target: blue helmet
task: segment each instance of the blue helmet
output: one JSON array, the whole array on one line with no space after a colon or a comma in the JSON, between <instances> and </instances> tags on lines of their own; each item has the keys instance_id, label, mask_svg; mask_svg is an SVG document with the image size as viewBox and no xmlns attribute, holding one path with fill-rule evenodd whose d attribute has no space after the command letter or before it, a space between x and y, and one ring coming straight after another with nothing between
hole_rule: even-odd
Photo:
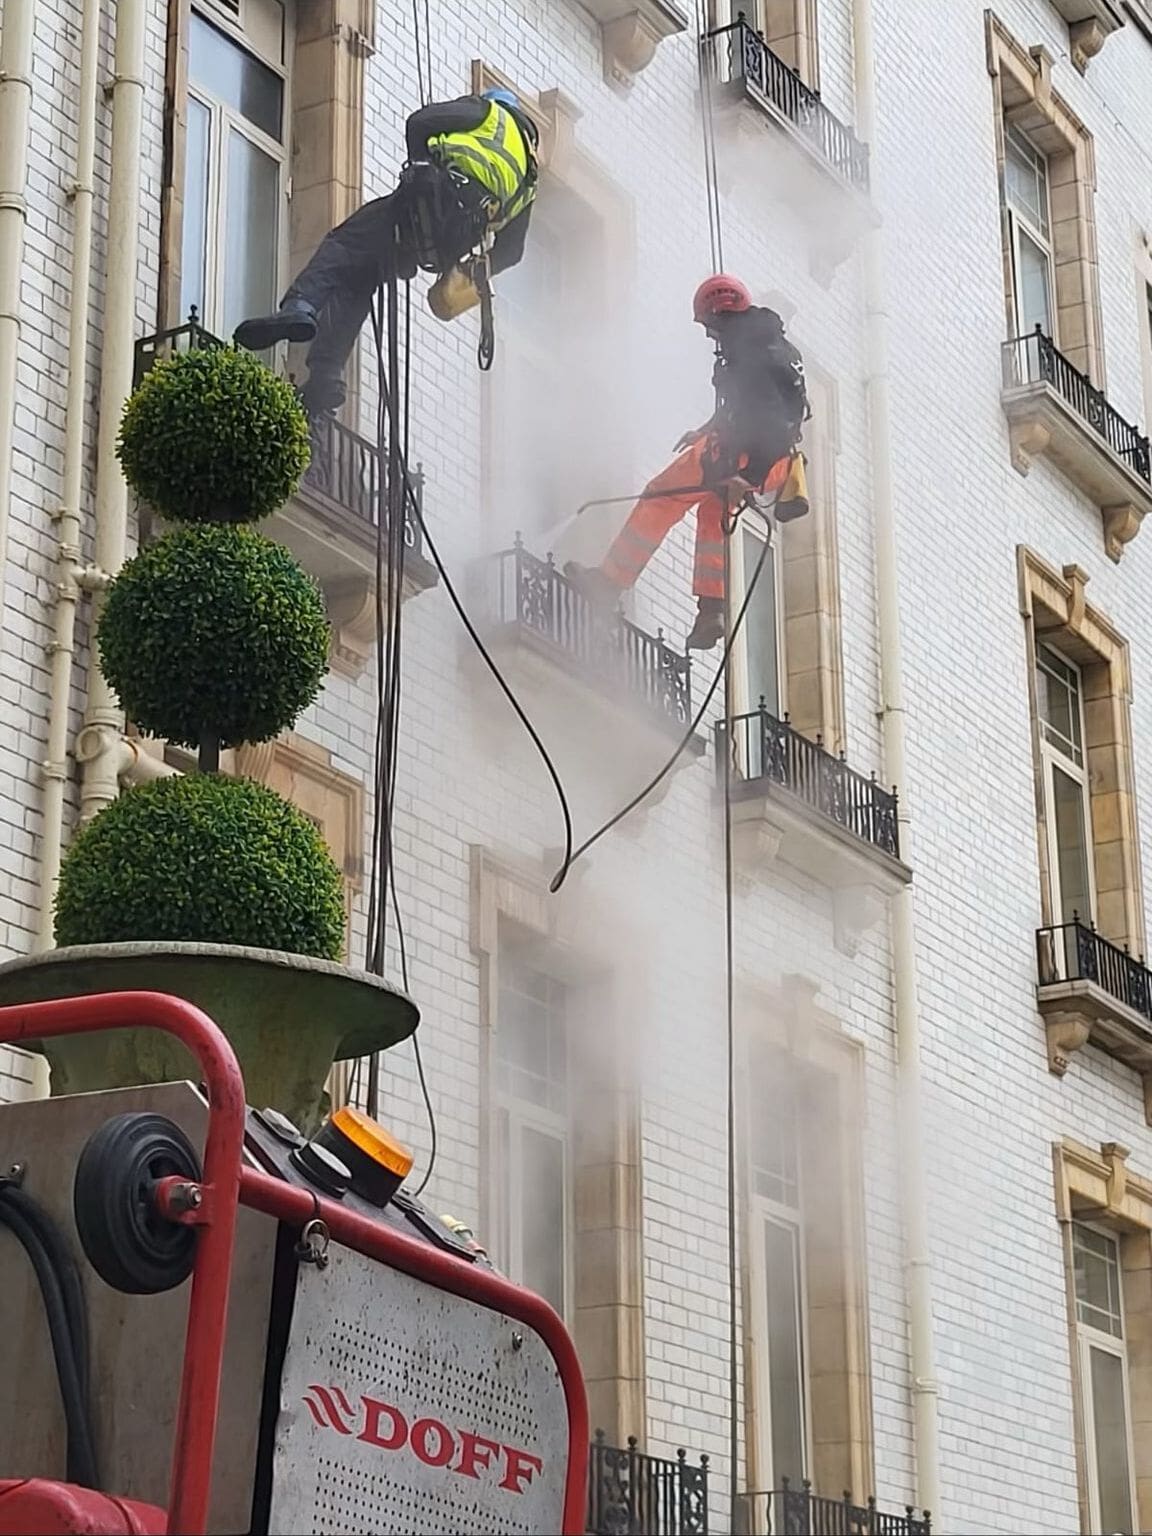
<instances>
[{"instance_id":1,"label":"blue helmet","mask_svg":"<svg viewBox=\"0 0 1152 1536\"><path fill-rule=\"evenodd\" d=\"M521 102L514 92L506 88L495 87L487 90L482 93L483 98L512 110L522 110Z\"/></svg>"}]
</instances>

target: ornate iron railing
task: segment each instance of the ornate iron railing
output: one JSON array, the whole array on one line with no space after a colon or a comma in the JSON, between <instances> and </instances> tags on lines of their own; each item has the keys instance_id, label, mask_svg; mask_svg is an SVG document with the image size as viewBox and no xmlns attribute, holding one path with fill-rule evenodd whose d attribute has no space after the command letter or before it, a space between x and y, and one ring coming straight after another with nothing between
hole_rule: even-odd
<instances>
[{"instance_id":1,"label":"ornate iron railing","mask_svg":"<svg viewBox=\"0 0 1152 1536\"><path fill-rule=\"evenodd\" d=\"M1083 924L1075 914L1073 922L1041 928L1037 932L1038 981L1041 987L1076 980L1092 981L1113 997L1152 1021L1152 975L1142 957L1137 958L1104 938L1091 926Z\"/></svg>"},{"instance_id":2,"label":"ornate iron railing","mask_svg":"<svg viewBox=\"0 0 1152 1536\"><path fill-rule=\"evenodd\" d=\"M334 418L324 416L311 422L311 462L301 481L301 490L322 496L348 514L375 528L381 508L380 456L376 445ZM203 327L194 308L184 325L138 339L134 347L134 388L158 360L178 352L222 347L228 345ZM418 520L409 511L405 517L405 548L419 556L422 552ZM423 475L419 467L412 475L412 487L418 504L422 503Z\"/></svg>"},{"instance_id":3,"label":"ornate iron railing","mask_svg":"<svg viewBox=\"0 0 1152 1536\"><path fill-rule=\"evenodd\" d=\"M1033 383L1047 383L1096 434L1144 481L1152 483L1152 458L1148 436L1140 433L1138 426L1128 422L1111 406L1103 392L1059 351L1052 340L1038 327L1031 333L1003 343L1002 356L1004 388L1010 389Z\"/></svg>"},{"instance_id":4,"label":"ornate iron railing","mask_svg":"<svg viewBox=\"0 0 1152 1536\"><path fill-rule=\"evenodd\" d=\"M823 104L818 94L805 84L798 74L776 55L758 32L748 22L743 12L735 22L705 34L705 47L724 51L715 58L719 78L725 82L743 81L744 86L764 98L840 177L851 185L866 191L869 183L869 148Z\"/></svg>"},{"instance_id":5,"label":"ornate iron railing","mask_svg":"<svg viewBox=\"0 0 1152 1536\"><path fill-rule=\"evenodd\" d=\"M551 556L544 560L532 554L517 537L515 546L494 556L493 616L499 624L516 625L549 643L582 672L640 697L658 714L677 724L687 725L692 714L690 661L666 643L660 630L653 636L619 614L601 615L556 567Z\"/></svg>"},{"instance_id":6,"label":"ornate iron railing","mask_svg":"<svg viewBox=\"0 0 1152 1536\"><path fill-rule=\"evenodd\" d=\"M891 1514L878 1509L873 1496L863 1505L855 1505L847 1492L838 1500L820 1497L812 1493L810 1484L806 1481L798 1488L790 1487L788 1479L782 1479L782 1488L768 1492L743 1494L737 1498L732 1528L736 1536L931 1536L931 1517L927 1510L918 1516L912 1506L906 1506L903 1514Z\"/></svg>"},{"instance_id":7,"label":"ornate iron railing","mask_svg":"<svg viewBox=\"0 0 1152 1536\"><path fill-rule=\"evenodd\" d=\"M873 776L866 778L847 764L842 753L837 757L826 751L818 738L816 743L801 735L788 722L771 715L762 699L758 710L732 718L731 747L727 747L728 727L723 720L716 724L717 772L723 772L724 750L731 750L733 771L748 782L765 779L784 788L862 840L894 857L899 858L898 802L896 792L885 790Z\"/></svg>"},{"instance_id":8,"label":"ornate iron railing","mask_svg":"<svg viewBox=\"0 0 1152 1536\"><path fill-rule=\"evenodd\" d=\"M590 1448L587 1529L590 1536L708 1536L708 1456L702 1455L697 1466L688 1462L685 1450L678 1450L676 1461L654 1457L638 1451L636 1439L630 1436L624 1450L607 1444L601 1431L597 1430Z\"/></svg>"}]
</instances>

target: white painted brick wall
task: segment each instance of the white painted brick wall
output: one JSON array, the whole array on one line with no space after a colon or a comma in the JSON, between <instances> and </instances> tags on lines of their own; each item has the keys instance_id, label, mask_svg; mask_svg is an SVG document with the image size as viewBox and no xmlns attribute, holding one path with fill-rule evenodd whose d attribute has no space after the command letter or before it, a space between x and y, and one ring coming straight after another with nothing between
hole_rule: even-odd
<instances>
[{"instance_id":1,"label":"white painted brick wall","mask_svg":"<svg viewBox=\"0 0 1152 1536\"><path fill-rule=\"evenodd\" d=\"M1132 640L1141 803L1149 804L1152 650L1145 613L1152 547L1138 539L1117 567L1103 557L1098 516L1044 464L1023 481L1011 469L997 391L1002 318L998 213L981 5L970 0L945 8L877 0L880 128L872 159L891 272L893 403L924 1047L946 1527L983 1532L1077 1529L1062 1267L1053 1213L1050 1143L1061 1135L1125 1142L1137 1169L1152 1171L1152 1142L1133 1075L1089 1050L1059 1083L1049 1076L1033 996L1033 930L1038 914L1024 647L1013 552L1024 541L1057 566L1074 560L1091 574L1090 596ZM663 803L595 849L588 879L643 924L644 952L619 961L643 967L645 1009L632 1021L646 1068L643 1121L648 1448L662 1454L682 1444L713 1457L718 1525L725 1520L728 1376L724 1138L723 851L709 759L680 773ZM461 668L466 644L442 588L406 608L404 725L396 848L411 974L441 1138L431 1203L475 1220L480 1210L480 973L469 943L469 846L484 843L542 861L559 842L558 814L545 777L496 693ZM632 475L647 475L707 404L707 354L686 313L692 286L710 268L691 37L667 41L627 96L603 83L595 24L563 0L461 0L433 16L435 94L464 91L477 55L529 89L561 88L581 105L578 139L631 200L636 226L636 279L608 301L617 333L604 365L625 379ZM0 946L17 954L33 943L55 508L60 492L78 24L75 0L40 0L12 530L0 662L0 707L21 729L0 735ZM914 1491L895 1111L893 1017L886 934L871 934L853 961L833 949L830 905L819 889L779 868L737 895L738 972L765 987L794 971L820 981L822 1000L866 1046L868 1279L878 1499L898 1508ZM840 451L836 467L849 757L860 770L880 769L877 654L860 272L850 260L823 287L813 276L797 204L767 193L758 171L776 166L776 139L725 159L724 258L757 288L790 294L806 354L839 381ZM1067 63L1067 33L1049 0L1005 0L1000 15L1025 45L1043 42L1056 57L1055 81L1096 136L1101 284L1111 401L1128 416L1143 419L1132 257L1134 227L1152 228L1152 49L1130 25L1079 78ZM482 401L471 321L444 328L416 309L412 455L426 464L428 521L454 575L507 536L510 509L484 505ZM366 187L386 190L398 166L404 117L418 102L407 4L383 0L365 110ZM373 734L372 679L333 679L299 726L352 774L369 775ZM161 142L163 5L151 5L138 327L149 330L154 315ZM691 527L683 526L654 563L637 597L637 617L679 636L690 618ZM832 109L854 120L849 0L820 0L822 93ZM408 1045L385 1058L382 1113L424 1162L429 1142ZM109 112L102 98L92 356L99 363ZM26 1063L0 1065L0 1099L24 1092ZM578 834L588 830L587 787L572 786ZM365 428L371 423L374 365L364 357ZM365 905L354 915L353 948L363 954ZM508 726L496 752L493 720Z\"/></svg>"}]
</instances>

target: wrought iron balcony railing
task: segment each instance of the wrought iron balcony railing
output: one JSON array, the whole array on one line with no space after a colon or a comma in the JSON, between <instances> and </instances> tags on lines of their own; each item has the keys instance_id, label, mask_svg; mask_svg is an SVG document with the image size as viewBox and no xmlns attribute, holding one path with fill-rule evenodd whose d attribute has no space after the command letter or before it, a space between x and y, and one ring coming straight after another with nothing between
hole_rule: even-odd
<instances>
[{"instance_id":1,"label":"wrought iron balcony railing","mask_svg":"<svg viewBox=\"0 0 1152 1536\"><path fill-rule=\"evenodd\" d=\"M690 661L666 643L660 630L653 636L618 614L600 615L556 567L551 556L543 560L529 552L518 538L513 548L494 556L493 617L498 624L515 626L550 645L571 665L594 680L611 684L647 703L655 713L674 724L687 725L692 716Z\"/></svg>"},{"instance_id":2,"label":"wrought iron balcony railing","mask_svg":"<svg viewBox=\"0 0 1152 1536\"><path fill-rule=\"evenodd\" d=\"M1152 1021L1152 975L1142 957L1138 958L1105 939L1093 927L1083 924L1075 914L1072 922L1039 929L1037 933L1038 980L1041 987L1079 980L1093 981L1112 997Z\"/></svg>"},{"instance_id":3,"label":"wrought iron balcony railing","mask_svg":"<svg viewBox=\"0 0 1152 1536\"><path fill-rule=\"evenodd\" d=\"M311 462L301 482L301 493L318 495L372 529L376 526L382 506L380 456L376 445L334 418L326 417L311 422ZM135 344L134 387L156 362L177 352L224 347L226 343L201 326L194 309L185 325L139 339ZM405 517L405 549L418 556L422 555L419 522L408 512ZM423 478L419 469L411 476L417 501L422 500Z\"/></svg>"},{"instance_id":4,"label":"wrought iron balcony railing","mask_svg":"<svg viewBox=\"0 0 1152 1536\"><path fill-rule=\"evenodd\" d=\"M1141 434L1137 426L1126 421L1109 403L1105 395L1057 349L1053 341L1037 326L1032 333L1006 341L1002 348L1003 382L1006 390L1029 384L1046 383L1093 430L1134 473L1146 482L1152 483L1152 460L1148 436Z\"/></svg>"},{"instance_id":5,"label":"wrought iron balcony railing","mask_svg":"<svg viewBox=\"0 0 1152 1536\"><path fill-rule=\"evenodd\" d=\"M732 770L746 781L766 780L787 790L865 842L899 859L898 802L896 792L884 790L873 775L867 778L850 767L842 757L827 752L819 742L813 742L770 713L762 700L759 709L733 718L731 734ZM716 725L716 752L718 772L722 772L728 732L725 721Z\"/></svg>"},{"instance_id":6,"label":"wrought iron balcony railing","mask_svg":"<svg viewBox=\"0 0 1152 1536\"><path fill-rule=\"evenodd\" d=\"M865 1505L855 1505L847 1492L838 1501L813 1494L807 1480L798 1488L790 1487L788 1479L782 1479L782 1488L769 1492L744 1494L737 1499L732 1529L738 1536L931 1536L931 1518L928 1510L919 1515L908 1505L902 1515L881 1512L872 1496Z\"/></svg>"},{"instance_id":7,"label":"wrought iron balcony railing","mask_svg":"<svg viewBox=\"0 0 1152 1536\"><path fill-rule=\"evenodd\" d=\"M650 1456L639 1451L634 1437L630 1437L624 1450L605 1443L603 1432L597 1429L590 1449L587 1529L590 1536L709 1536L708 1457L702 1454L697 1465L689 1464L685 1450L679 1450L675 1461Z\"/></svg>"},{"instance_id":8,"label":"wrought iron balcony railing","mask_svg":"<svg viewBox=\"0 0 1152 1536\"><path fill-rule=\"evenodd\" d=\"M705 34L705 46L714 52L717 75L723 83L742 81L746 89L764 99L789 123L800 139L810 146L820 158L848 184L865 192L869 184L869 148L825 106L817 92L806 85L797 73L782 61L741 13L735 22Z\"/></svg>"}]
</instances>

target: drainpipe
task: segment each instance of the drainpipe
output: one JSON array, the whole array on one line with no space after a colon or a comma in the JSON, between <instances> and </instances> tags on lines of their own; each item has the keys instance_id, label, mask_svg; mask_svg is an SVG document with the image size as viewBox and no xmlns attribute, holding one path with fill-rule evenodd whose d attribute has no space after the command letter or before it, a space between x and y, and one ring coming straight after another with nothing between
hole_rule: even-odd
<instances>
[{"instance_id":1,"label":"drainpipe","mask_svg":"<svg viewBox=\"0 0 1152 1536\"><path fill-rule=\"evenodd\" d=\"M905 1233L910 1336L911 1391L916 1451L916 1504L931 1511L936 1525L941 1519L937 1384L934 1348L927 1192L923 1169L926 1146L920 1052L921 1032L916 977L915 913L911 887L903 886L893 899L891 921L903 1215ZM899 791L901 853L906 862L913 862L906 761L906 725L897 577L897 545L892 478L887 297L881 230L869 230L862 254L870 371L867 383L873 490L875 552L881 668L881 707L886 777ZM857 124L862 138L874 148L877 128L872 0L853 0Z\"/></svg>"},{"instance_id":2,"label":"drainpipe","mask_svg":"<svg viewBox=\"0 0 1152 1536\"><path fill-rule=\"evenodd\" d=\"M81 570L80 543L85 411L87 391L87 323L91 273L96 115L99 59L100 0L83 0L78 91L78 142L75 183L72 189L73 217L66 421L62 501L57 516L57 576L49 703L47 756L43 766L43 831L41 849L38 949L48 949L53 943L53 908L61 858L67 770L68 717L75 645L76 613L82 590L91 590L99 584L97 573Z\"/></svg>"},{"instance_id":3,"label":"drainpipe","mask_svg":"<svg viewBox=\"0 0 1152 1536\"><path fill-rule=\"evenodd\" d=\"M20 332L20 295L27 213L26 194L30 110L32 97L33 14L36 0L7 0L0 36L0 611L3 607L3 588L7 554L7 536L11 502L17 367Z\"/></svg>"},{"instance_id":4,"label":"drainpipe","mask_svg":"<svg viewBox=\"0 0 1152 1536\"><path fill-rule=\"evenodd\" d=\"M145 0L118 0L112 102L111 161L108 216L110 234L104 306L103 354L100 385L95 504L95 563L98 570L114 577L124 562L127 542L128 493L115 454L121 412L132 385L135 326L135 295L142 178L142 135L145 80ZM116 798L123 724L121 709L93 654L89 665L88 696L82 739L81 820L87 820Z\"/></svg>"}]
</instances>

